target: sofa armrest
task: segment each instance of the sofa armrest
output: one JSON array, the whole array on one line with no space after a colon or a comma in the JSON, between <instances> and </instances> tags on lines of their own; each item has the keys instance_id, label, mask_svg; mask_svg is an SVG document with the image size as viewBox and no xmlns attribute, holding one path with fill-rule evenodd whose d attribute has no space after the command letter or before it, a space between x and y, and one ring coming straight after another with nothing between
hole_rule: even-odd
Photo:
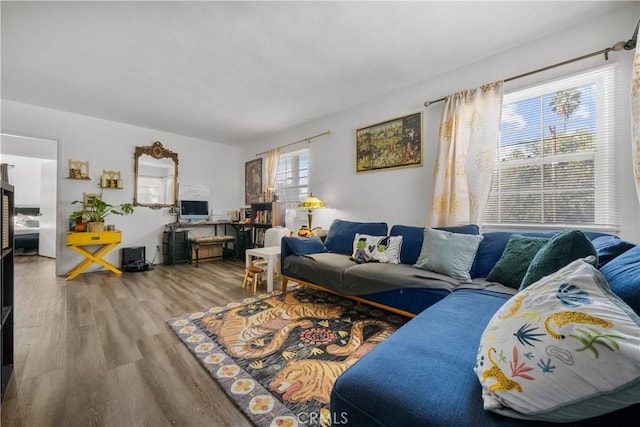
<instances>
[{"instance_id":1,"label":"sofa armrest","mask_svg":"<svg viewBox=\"0 0 640 427\"><path fill-rule=\"evenodd\" d=\"M281 245L281 256L283 259L290 255L303 255L328 252L321 239L317 236L305 237L288 236L282 238Z\"/></svg>"},{"instance_id":2,"label":"sofa armrest","mask_svg":"<svg viewBox=\"0 0 640 427\"><path fill-rule=\"evenodd\" d=\"M328 252L321 239L317 236L307 237L288 236L281 239L281 255L280 259L281 265L281 271L284 272L284 261L287 256L292 255L296 255L298 256L311 254Z\"/></svg>"}]
</instances>

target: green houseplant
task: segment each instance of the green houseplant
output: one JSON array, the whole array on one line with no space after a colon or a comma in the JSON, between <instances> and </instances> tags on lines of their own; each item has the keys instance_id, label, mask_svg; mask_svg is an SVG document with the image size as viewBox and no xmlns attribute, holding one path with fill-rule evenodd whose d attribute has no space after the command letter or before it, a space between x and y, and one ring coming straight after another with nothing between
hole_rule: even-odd
<instances>
[{"instance_id":1,"label":"green houseplant","mask_svg":"<svg viewBox=\"0 0 640 427\"><path fill-rule=\"evenodd\" d=\"M88 195L85 201L72 201L71 204L82 204L83 208L80 210L72 212L68 218L88 223L89 231L104 231L104 219L111 214L120 215L131 214L134 210L132 204L126 203L115 206L104 201L99 197L95 195Z\"/></svg>"}]
</instances>

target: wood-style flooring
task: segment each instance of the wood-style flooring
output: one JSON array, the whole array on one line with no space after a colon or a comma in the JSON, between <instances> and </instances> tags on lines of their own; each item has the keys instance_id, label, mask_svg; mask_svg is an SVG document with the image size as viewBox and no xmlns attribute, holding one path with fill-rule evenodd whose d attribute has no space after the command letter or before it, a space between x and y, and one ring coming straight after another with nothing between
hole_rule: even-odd
<instances>
[{"instance_id":1,"label":"wood-style flooring","mask_svg":"<svg viewBox=\"0 0 640 427\"><path fill-rule=\"evenodd\" d=\"M42 257L15 257L15 343L14 370L1 406L1 425L5 427L23 426L252 426L167 325L166 319L252 296L250 289L241 289L245 263L226 260L203 261L198 268L188 264L172 266L159 265L152 271L118 275L105 271L81 274L77 279L68 282L55 275L54 260Z\"/></svg>"}]
</instances>

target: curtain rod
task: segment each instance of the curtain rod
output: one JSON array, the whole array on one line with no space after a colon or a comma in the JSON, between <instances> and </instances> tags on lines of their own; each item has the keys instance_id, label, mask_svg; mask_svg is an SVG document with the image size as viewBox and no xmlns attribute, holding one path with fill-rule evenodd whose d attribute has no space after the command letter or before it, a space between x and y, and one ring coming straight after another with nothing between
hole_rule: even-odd
<instances>
[{"instance_id":1,"label":"curtain rod","mask_svg":"<svg viewBox=\"0 0 640 427\"><path fill-rule=\"evenodd\" d=\"M305 138L302 139L294 142L283 145L279 147L277 147L281 149L301 142L310 142L310 140L326 135L328 135L332 132L329 130L325 131L325 132ZM256 153L256 156L259 156L263 154L267 154L269 152L267 151L262 151L264 152Z\"/></svg>"},{"instance_id":2,"label":"curtain rod","mask_svg":"<svg viewBox=\"0 0 640 427\"><path fill-rule=\"evenodd\" d=\"M584 55L578 57L554 64L541 68L518 75L510 77L504 80L505 83L510 81L529 76L534 74L565 65L599 55L604 54L605 60L609 60L608 55L610 51L619 51L626 48L624 41L619 41L612 46L601 50ZM425 101L423 106L428 107L433 104L443 101L448 97L443 97L432 101Z\"/></svg>"}]
</instances>

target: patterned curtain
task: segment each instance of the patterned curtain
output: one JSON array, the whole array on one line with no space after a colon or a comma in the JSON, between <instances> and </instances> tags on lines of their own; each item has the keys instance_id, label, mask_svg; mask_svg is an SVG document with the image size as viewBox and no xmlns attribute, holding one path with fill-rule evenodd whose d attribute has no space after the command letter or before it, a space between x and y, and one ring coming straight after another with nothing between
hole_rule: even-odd
<instances>
[{"instance_id":1,"label":"patterned curtain","mask_svg":"<svg viewBox=\"0 0 640 427\"><path fill-rule=\"evenodd\" d=\"M503 82L500 81L467 91L454 94L447 98L439 130L439 144L434 173L435 177L434 192L431 209L427 222L427 226L449 226L472 223L480 225L489 194L494 170L503 98Z\"/></svg>"},{"instance_id":2,"label":"patterned curtain","mask_svg":"<svg viewBox=\"0 0 640 427\"><path fill-rule=\"evenodd\" d=\"M276 189L276 177L280 155L281 148L278 147L271 149L267 152L266 167L266 175L265 186L264 190L265 194L269 193Z\"/></svg>"},{"instance_id":3,"label":"patterned curtain","mask_svg":"<svg viewBox=\"0 0 640 427\"><path fill-rule=\"evenodd\" d=\"M632 122L633 168L637 191L639 200L640 200L640 43L637 43L633 65L632 81L631 100Z\"/></svg>"}]
</instances>

